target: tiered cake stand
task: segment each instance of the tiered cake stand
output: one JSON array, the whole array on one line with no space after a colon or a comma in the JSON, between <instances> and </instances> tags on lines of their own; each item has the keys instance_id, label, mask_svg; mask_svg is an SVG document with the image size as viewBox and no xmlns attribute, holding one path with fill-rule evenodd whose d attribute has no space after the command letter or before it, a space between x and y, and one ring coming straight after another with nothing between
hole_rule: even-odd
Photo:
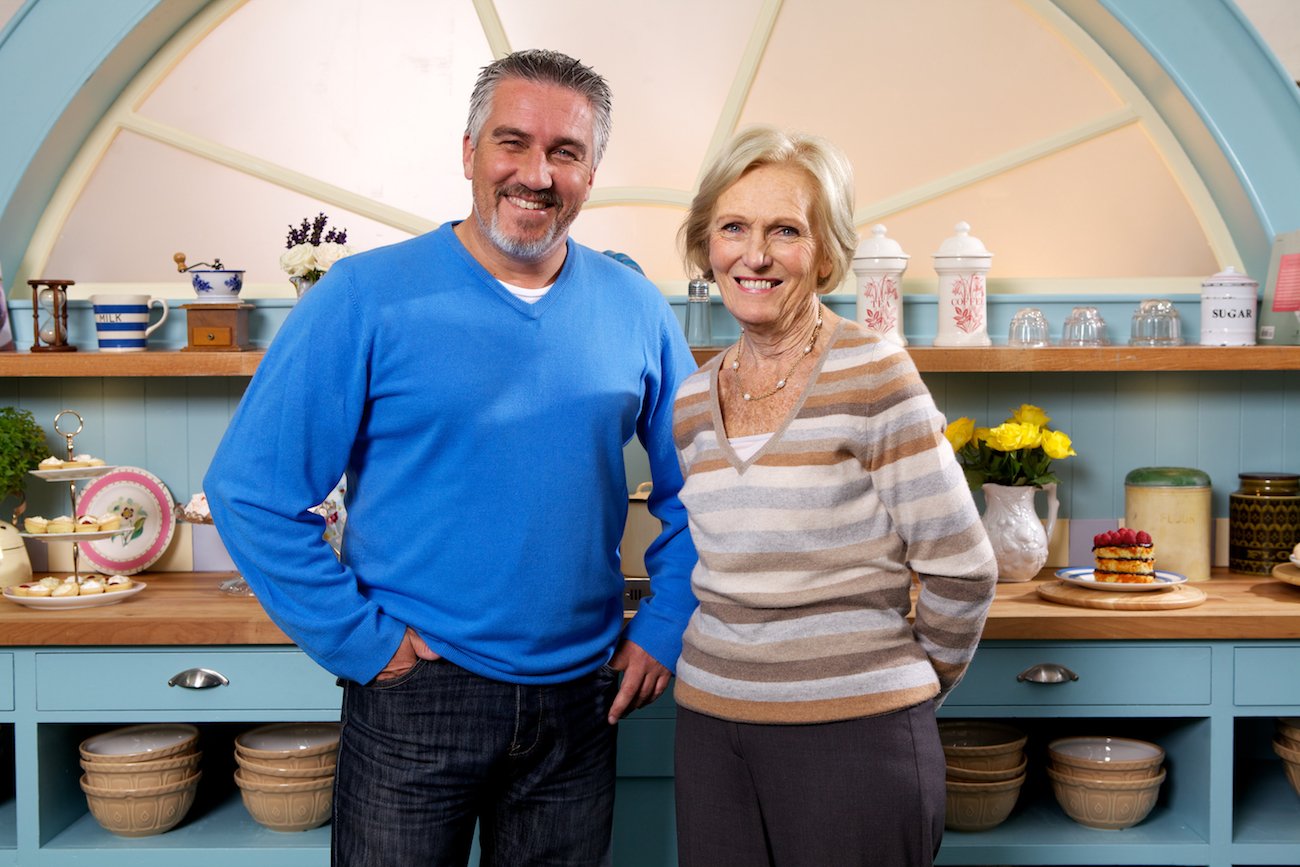
<instances>
[{"instance_id":1,"label":"tiered cake stand","mask_svg":"<svg viewBox=\"0 0 1300 867\"><path fill-rule=\"evenodd\" d=\"M78 483L99 477L113 471L117 467L103 465L90 467L73 467L64 469L30 470L31 474L47 482L67 482L69 487L70 515L75 522L79 497ZM80 571L80 543L109 538L131 529L125 527L112 530L63 533L19 534L25 538L47 543L68 541L72 543L73 577L80 584L83 576ZM54 428L57 433L65 437L67 461L75 460L74 437L83 430L83 418L74 410L63 410L54 417ZM66 415L76 419L76 430L64 431L59 425Z\"/></svg>"}]
</instances>

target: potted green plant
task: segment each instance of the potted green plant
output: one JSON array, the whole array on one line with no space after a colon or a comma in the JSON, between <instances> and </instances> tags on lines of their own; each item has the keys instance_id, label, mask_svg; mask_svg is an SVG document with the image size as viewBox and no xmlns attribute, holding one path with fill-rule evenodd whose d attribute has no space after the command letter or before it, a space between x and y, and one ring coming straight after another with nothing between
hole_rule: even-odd
<instances>
[{"instance_id":1,"label":"potted green plant","mask_svg":"<svg viewBox=\"0 0 1300 867\"><path fill-rule=\"evenodd\" d=\"M26 504L25 489L28 472L36 467L50 453L44 434L30 411L4 406L0 411L0 501L10 496L17 496L20 500L13 513L13 522L17 524Z\"/></svg>"}]
</instances>

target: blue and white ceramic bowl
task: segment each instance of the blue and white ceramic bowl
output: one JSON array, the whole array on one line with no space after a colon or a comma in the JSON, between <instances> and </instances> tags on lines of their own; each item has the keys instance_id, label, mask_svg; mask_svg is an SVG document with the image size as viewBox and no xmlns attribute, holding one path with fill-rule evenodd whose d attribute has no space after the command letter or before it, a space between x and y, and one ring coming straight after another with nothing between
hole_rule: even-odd
<instances>
[{"instance_id":1,"label":"blue and white ceramic bowl","mask_svg":"<svg viewBox=\"0 0 1300 867\"><path fill-rule=\"evenodd\" d=\"M190 271L192 287L199 302L214 303L238 303L243 284L244 270L193 270Z\"/></svg>"}]
</instances>

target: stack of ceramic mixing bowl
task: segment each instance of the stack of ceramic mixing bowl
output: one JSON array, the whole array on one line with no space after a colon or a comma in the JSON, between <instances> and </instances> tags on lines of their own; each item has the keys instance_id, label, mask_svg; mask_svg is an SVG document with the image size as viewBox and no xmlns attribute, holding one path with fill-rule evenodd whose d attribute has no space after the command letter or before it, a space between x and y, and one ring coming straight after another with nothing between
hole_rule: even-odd
<instances>
[{"instance_id":1,"label":"stack of ceramic mixing bowl","mask_svg":"<svg viewBox=\"0 0 1300 867\"><path fill-rule=\"evenodd\" d=\"M947 795L945 828L958 831L983 831L1001 824L1011 813L1026 778L1027 759L1024 752L1027 736L1014 727L993 721L971 720L946 720L938 723L947 766Z\"/></svg>"},{"instance_id":2,"label":"stack of ceramic mixing bowl","mask_svg":"<svg viewBox=\"0 0 1300 867\"><path fill-rule=\"evenodd\" d=\"M1297 794L1300 794L1300 718L1282 718L1277 720L1275 736L1273 740L1273 751L1282 759L1285 772L1288 780Z\"/></svg>"},{"instance_id":3,"label":"stack of ceramic mixing bowl","mask_svg":"<svg viewBox=\"0 0 1300 867\"><path fill-rule=\"evenodd\" d=\"M1167 773L1162 766L1165 755L1163 748L1153 743L1127 738L1105 737L1069 737L1052 741L1048 746L1049 763L1047 769L1057 801L1071 819L1088 827L1106 829L1123 829L1137 824L1147 816L1155 804Z\"/></svg>"},{"instance_id":4,"label":"stack of ceramic mixing bowl","mask_svg":"<svg viewBox=\"0 0 1300 867\"><path fill-rule=\"evenodd\" d=\"M251 816L262 825L275 831L303 831L325 824L332 816L332 794L340 727L338 723L281 723L257 727L238 736L235 742L235 757L238 767L234 775L244 803Z\"/></svg>"},{"instance_id":5,"label":"stack of ceramic mixing bowl","mask_svg":"<svg viewBox=\"0 0 1300 867\"><path fill-rule=\"evenodd\" d=\"M186 724L149 724L124 727L90 737L80 744L81 767L85 772L80 781L91 813L104 828L120 836L139 837L163 833L178 824L193 804L200 776L197 727Z\"/></svg>"}]
</instances>

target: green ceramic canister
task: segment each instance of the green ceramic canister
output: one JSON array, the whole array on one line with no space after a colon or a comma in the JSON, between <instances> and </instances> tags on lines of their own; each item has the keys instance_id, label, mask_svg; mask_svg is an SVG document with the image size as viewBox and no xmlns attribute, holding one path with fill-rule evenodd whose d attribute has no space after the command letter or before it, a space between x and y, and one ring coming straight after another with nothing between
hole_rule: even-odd
<instances>
[{"instance_id":1,"label":"green ceramic canister","mask_svg":"<svg viewBox=\"0 0 1300 867\"><path fill-rule=\"evenodd\" d=\"M1151 535L1154 543L1157 569L1185 575L1190 581L1204 581L1210 578L1212 531L1211 508L1211 481L1209 475L1198 469L1182 467L1142 467L1130 471L1125 478L1125 526L1134 530L1145 530Z\"/></svg>"},{"instance_id":2,"label":"green ceramic canister","mask_svg":"<svg viewBox=\"0 0 1300 867\"><path fill-rule=\"evenodd\" d=\"M1249 574L1270 574L1275 565L1287 562L1294 547L1300 539L1300 474L1277 472L1240 473L1240 489L1229 496L1229 567L1231 571Z\"/></svg>"}]
</instances>

